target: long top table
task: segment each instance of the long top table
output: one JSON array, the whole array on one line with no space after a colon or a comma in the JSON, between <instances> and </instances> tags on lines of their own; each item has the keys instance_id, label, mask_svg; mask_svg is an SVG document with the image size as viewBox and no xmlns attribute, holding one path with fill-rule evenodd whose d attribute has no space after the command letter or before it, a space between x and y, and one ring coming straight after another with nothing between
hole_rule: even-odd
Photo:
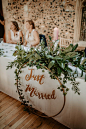
<instances>
[{"instance_id":1,"label":"long top table","mask_svg":"<svg viewBox=\"0 0 86 129\"><path fill-rule=\"evenodd\" d=\"M36 67L27 67L22 70L21 78L22 86L22 87L25 96L27 100L29 100L31 105L33 107L49 116L51 116L55 114L60 111L62 107L64 102L64 98L62 92L56 88L59 86L59 82L57 80L51 79L49 75L47 70L43 73L41 69L37 70ZM84 80L84 79L79 77L78 79L76 80L80 82L79 88L81 93L80 96L74 93L71 89L72 86L71 86L70 82L67 82L66 86L70 89L67 95L66 96L66 101L65 106L61 113L53 118L66 126L72 129L85 129L86 127L86 84ZM14 86L15 80L15 75L14 73L15 67L11 69L7 70L6 69L7 64L8 66L8 62L10 62L14 60L16 58L12 56L12 55L16 45L9 44L5 43L1 44L0 43L0 48L3 49L4 53L5 54L0 57L0 91L1 91L16 99L20 101L19 98L18 94L16 91L17 89L15 85ZM32 68L32 75L36 76L37 77L38 75L43 78L42 79L41 81L34 80L34 79L32 76L29 80L28 77L29 75L30 77L31 71ZM26 51L30 48L25 47L24 48ZM40 97L37 95L39 94L43 95ZM34 90L34 92L30 92L32 91L33 88ZM73 68L72 66L69 67ZM81 72L80 70L79 72Z\"/></svg>"}]
</instances>

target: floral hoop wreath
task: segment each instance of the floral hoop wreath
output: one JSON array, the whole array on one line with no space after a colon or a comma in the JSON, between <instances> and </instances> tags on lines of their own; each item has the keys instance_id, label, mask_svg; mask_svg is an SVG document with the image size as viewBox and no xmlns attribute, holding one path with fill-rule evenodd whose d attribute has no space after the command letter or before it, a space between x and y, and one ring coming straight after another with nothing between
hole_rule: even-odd
<instances>
[{"instance_id":1,"label":"floral hoop wreath","mask_svg":"<svg viewBox=\"0 0 86 129\"><path fill-rule=\"evenodd\" d=\"M54 115L50 116L48 116L42 113L44 115L41 115L37 113L36 114L36 109L34 109L34 112L33 109L32 110L29 108L31 108L29 105L25 104L26 102L26 101L22 99L24 99L24 95L23 98L21 95L22 89L19 89L20 85L19 87L19 83L21 85L19 81L20 79L19 74L22 68L24 68L24 66L28 63L30 63L28 62L24 64L23 64L18 71L17 76L16 82L18 94L19 94L19 97L22 102L27 108L28 109L30 110L28 111L32 111L32 114L33 113L38 116L47 118L50 117L54 117L60 114L63 110L65 106L66 100L66 96L64 94L65 92L63 86L62 88L63 92L64 100L62 107L60 111ZM52 75L53 73L53 72L45 66L42 65L42 64L38 64L42 66L50 72L51 72ZM61 86L62 84L58 77L54 75L54 76L58 81L60 84Z\"/></svg>"}]
</instances>

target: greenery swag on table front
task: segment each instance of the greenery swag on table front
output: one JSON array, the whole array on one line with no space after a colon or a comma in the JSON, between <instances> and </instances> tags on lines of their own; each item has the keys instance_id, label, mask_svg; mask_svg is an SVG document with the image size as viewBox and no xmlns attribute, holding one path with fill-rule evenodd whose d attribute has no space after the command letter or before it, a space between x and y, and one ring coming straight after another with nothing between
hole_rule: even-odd
<instances>
[{"instance_id":1,"label":"greenery swag on table front","mask_svg":"<svg viewBox=\"0 0 86 129\"><path fill-rule=\"evenodd\" d=\"M77 67L81 69L82 71L81 76L83 76L83 72L85 72L85 82L86 80L86 59L83 60L81 65L80 61L81 62L82 55L81 55L76 51L75 51L78 46L76 43L75 47L73 44L71 44L66 48L61 48L61 50L58 44L55 50L54 49L54 42L51 46L52 42L51 37L49 37L50 41L48 42L50 43L49 47L45 47L44 44L43 40L37 48L33 48L32 46L29 51L25 51L24 48L19 45L15 47L16 49L16 50L13 54L13 56L16 56L15 60L13 62L9 62L9 66L8 64L7 69L12 68L14 66L16 67L15 71L16 79L15 77L16 82L15 85L17 85L17 88L19 96L22 102L25 104L29 103L29 100L28 102L26 101L22 92L21 86L22 84L20 82L20 78L19 74L22 72L22 68L29 66L29 67L36 66L37 69L42 69L42 72L44 72L44 69L48 70L50 75L51 79L57 79L59 81L60 85L60 86L56 88L59 89L64 93L62 94L66 95L68 90L70 89L65 86L65 83L66 85L67 81L70 81L72 85L72 90L74 90L74 92L80 94L80 91L78 87L79 83L77 82L76 81L76 77L78 76ZM76 69L75 71L71 71L73 70L69 68L69 64L76 67ZM63 78L62 76L63 74Z\"/></svg>"}]
</instances>

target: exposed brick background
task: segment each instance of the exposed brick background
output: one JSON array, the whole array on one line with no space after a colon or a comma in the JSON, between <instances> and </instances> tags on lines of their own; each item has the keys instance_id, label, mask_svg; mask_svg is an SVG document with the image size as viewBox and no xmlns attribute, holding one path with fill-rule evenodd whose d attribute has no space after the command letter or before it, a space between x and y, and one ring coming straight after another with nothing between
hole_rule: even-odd
<instances>
[{"instance_id":1,"label":"exposed brick background","mask_svg":"<svg viewBox=\"0 0 86 129\"><path fill-rule=\"evenodd\" d=\"M28 19L32 19L34 22L37 30L41 35L41 33L45 35L48 40L48 38L49 34L52 38L53 36L53 30L55 27L59 28L59 37L65 37L63 38L73 39L74 35L74 28L75 14L75 10L76 0L2 0L3 6L4 15L5 21L6 37L7 39L8 31L10 28L10 21L12 20L16 20L18 22L20 29L23 31L24 35L26 30L24 22Z\"/></svg>"}]
</instances>

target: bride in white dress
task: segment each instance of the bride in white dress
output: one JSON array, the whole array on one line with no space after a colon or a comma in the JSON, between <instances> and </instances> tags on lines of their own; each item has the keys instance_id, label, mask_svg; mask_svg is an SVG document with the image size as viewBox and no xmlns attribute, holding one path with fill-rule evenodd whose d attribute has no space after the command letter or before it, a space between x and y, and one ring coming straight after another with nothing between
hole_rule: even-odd
<instances>
[{"instance_id":1,"label":"bride in white dress","mask_svg":"<svg viewBox=\"0 0 86 129\"><path fill-rule=\"evenodd\" d=\"M40 41L38 32L35 30L35 26L33 21L31 20L27 20L26 23L26 27L27 31L25 35L25 41L24 46L32 47L31 46L33 47L34 45L34 47L38 45Z\"/></svg>"},{"instance_id":2,"label":"bride in white dress","mask_svg":"<svg viewBox=\"0 0 86 129\"><path fill-rule=\"evenodd\" d=\"M15 21L11 21L10 30L8 34L8 43L15 44L19 43L18 44L20 43L20 36L23 44L23 35L21 30L19 30L18 23Z\"/></svg>"}]
</instances>

